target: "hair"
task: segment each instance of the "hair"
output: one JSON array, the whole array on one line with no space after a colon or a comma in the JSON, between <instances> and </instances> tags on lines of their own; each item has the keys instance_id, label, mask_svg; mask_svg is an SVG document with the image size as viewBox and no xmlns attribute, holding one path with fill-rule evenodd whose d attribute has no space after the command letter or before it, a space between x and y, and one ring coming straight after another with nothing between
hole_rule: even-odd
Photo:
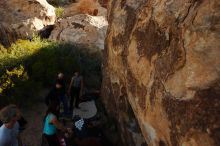
<instances>
[{"instance_id":1,"label":"hair","mask_svg":"<svg viewBox=\"0 0 220 146\"><path fill-rule=\"evenodd\" d=\"M59 112L57 109L58 105L59 107L59 102L57 101L52 100L49 104L48 107L46 114L46 116L50 113L54 114L54 115L58 116Z\"/></svg>"},{"instance_id":2,"label":"hair","mask_svg":"<svg viewBox=\"0 0 220 146\"><path fill-rule=\"evenodd\" d=\"M7 123L11 122L14 117L16 117L17 113L17 106L12 104L10 105L9 105L5 107L2 109L1 108L0 115L0 119L2 122L3 123Z\"/></svg>"},{"instance_id":3,"label":"hair","mask_svg":"<svg viewBox=\"0 0 220 146\"><path fill-rule=\"evenodd\" d=\"M61 72L59 73L58 73L57 77L58 75L58 79L59 78L63 77L65 75Z\"/></svg>"}]
</instances>

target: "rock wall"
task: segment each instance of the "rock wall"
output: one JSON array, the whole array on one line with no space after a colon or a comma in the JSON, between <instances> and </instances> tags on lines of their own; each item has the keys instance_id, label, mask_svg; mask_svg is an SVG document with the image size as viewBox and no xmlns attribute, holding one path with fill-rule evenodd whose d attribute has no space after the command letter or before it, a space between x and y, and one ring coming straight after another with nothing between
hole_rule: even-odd
<instances>
[{"instance_id":1,"label":"rock wall","mask_svg":"<svg viewBox=\"0 0 220 146\"><path fill-rule=\"evenodd\" d=\"M117 118L120 126L121 135L125 145L127 146L128 141L133 141L133 146L140 145L131 137L127 136L130 131L126 125L130 123L128 107L129 103L134 113L146 142L150 146L220 146L220 44L219 40L220 36L220 0L214 0L129 0L110 0L108 4L108 15L109 27L107 33L105 48L105 54L103 68L103 76L102 97L107 109L109 113Z\"/></svg>"},{"instance_id":2,"label":"rock wall","mask_svg":"<svg viewBox=\"0 0 220 146\"><path fill-rule=\"evenodd\" d=\"M55 21L56 16L55 15L55 8L52 6L48 4L46 0L0 0L0 14L1 12L0 19L0 29L1 33L0 38L1 42L0 43L6 45L4 46L8 46L16 40L16 39L29 36L33 34L33 33L42 29L46 26L49 25L53 25ZM6 32L8 33L3 33Z\"/></svg>"}]
</instances>

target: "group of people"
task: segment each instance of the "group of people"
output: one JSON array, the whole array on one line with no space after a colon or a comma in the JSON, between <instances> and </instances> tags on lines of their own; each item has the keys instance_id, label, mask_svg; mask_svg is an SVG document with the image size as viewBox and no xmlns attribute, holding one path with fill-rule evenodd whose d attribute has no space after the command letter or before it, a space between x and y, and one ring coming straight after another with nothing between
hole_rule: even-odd
<instances>
[{"instance_id":1,"label":"group of people","mask_svg":"<svg viewBox=\"0 0 220 146\"><path fill-rule=\"evenodd\" d=\"M74 99L75 97L75 108L79 108L79 97L82 96L83 90L83 77L78 73L80 72L75 72L73 77L72 77L69 85L67 89L66 87L66 83L65 78L63 73L59 73L58 75L54 86L50 91L48 95L45 99L45 102L48 106L50 102L55 102L60 104L61 103L63 104L64 112L64 114L67 114L72 112L73 111L73 107ZM70 97L70 101L68 105L68 101L67 97Z\"/></svg>"},{"instance_id":2,"label":"group of people","mask_svg":"<svg viewBox=\"0 0 220 146\"><path fill-rule=\"evenodd\" d=\"M79 75L79 72L75 72L74 76L71 79L68 89L66 89L65 79L63 73L59 73L54 86L51 90L48 95L45 99L45 102L48 107L44 120L43 139L47 139L46 140L49 146L59 146L60 144L57 134L58 129L62 132L67 133L71 133L71 129L65 128L61 122L59 122L60 110L60 106L61 102L63 104L64 112L63 114L64 116L72 113L73 109L74 97L75 99L75 108L79 108L79 99L82 94L83 88L83 80L82 76ZM70 96L70 106L68 106L68 101L67 96Z\"/></svg>"},{"instance_id":3,"label":"group of people","mask_svg":"<svg viewBox=\"0 0 220 146\"><path fill-rule=\"evenodd\" d=\"M60 146L60 142L57 135L58 131L65 133L71 133L71 129L69 128L65 128L65 127L62 122L59 121L60 111L60 104L62 103L64 108L64 112L63 115L67 115L72 113L73 109L74 97L75 99L75 108L79 108L79 99L82 94L83 88L83 78L84 77L80 76L79 72L75 72L73 77L72 77L69 85L66 89L66 84L63 73L59 73L54 86L53 87L50 91L48 95L45 99L45 102L47 106L47 110L43 121L44 122L43 127L43 138L46 142L48 146ZM20 139L20 132L21 126L19 122L19 121L22 117L19 109L16 105L12 105L12 104L5 107L0 110L0 120L2 123L2 125L0 125L0 146L22 146L22 143ZM66 97L70 97L70 101L68 105L68 98ZM42 145L44 144L43 142Z\"/></svg>"}]
</instances>

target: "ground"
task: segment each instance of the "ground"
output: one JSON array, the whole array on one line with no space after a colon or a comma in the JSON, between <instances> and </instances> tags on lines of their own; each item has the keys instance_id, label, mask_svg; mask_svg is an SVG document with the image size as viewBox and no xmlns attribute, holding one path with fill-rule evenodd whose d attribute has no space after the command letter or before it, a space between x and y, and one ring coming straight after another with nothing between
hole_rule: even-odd
<instances>
[{"instance_id":1,"label":"ground","mask_svg":"<svg viewBox=\"0 0 220 146\"><path fill-rule=\"evenodd\" d=\"M29 110L25 109L26 110L22 110L23 115L28 122L28 124L26 128L22 133L21 135L23 143L26 146L40 146L41 144L42 131L43 125L43 120L46 110L46 106L43 102L44 95L46 95L47 91L47 90L43 91L42 92L42 93L38 100L37 100L36 104L32 106Z\"/></svg>"},{"instance_id":2,"label":"ground","mask_svg":"<svg viewBox=\"0 0 220 146\"><path fill-rule=\"evenodd\" d=\"M22 110L23 115L28 122L26 129L22 132L21 137L24 145L27 146L40 146L42 141L42 137L43 121L46 111L46 106L43 101L45 96L48 92L48 90L46 90L41 93L40 92L40 96L32 107L27 108ZM102 103L98 100L97 99L95 104L94 101L90 101L84 102L79 105L81 109L74 109L73 115L74 113L81 116L87 118L95 115L99 117L99 118L100 119L93 123L99 127L104 135L102 137L102 144L105 146L112 146L110 141L112 141L114 146L117 146L114 144L119 143L119 139L116 131L111 127L115 127L113 122L109 121L108 120L106 116L104 114L104 110L102 106ZM66 123L65 121L67 127L71 127L72 123L70 122L71 120L66 119ZM99 112L96 114L94 113Z\"/></svg>"}]
</instances>

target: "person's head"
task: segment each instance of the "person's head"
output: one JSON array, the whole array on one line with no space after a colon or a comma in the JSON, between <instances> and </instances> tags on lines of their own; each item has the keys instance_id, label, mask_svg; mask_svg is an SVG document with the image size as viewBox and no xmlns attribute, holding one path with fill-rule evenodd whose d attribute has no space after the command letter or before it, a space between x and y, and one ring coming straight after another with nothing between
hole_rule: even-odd
<instances>
[{"instance_id":1,"label":"person's head","mask_svg":"<svg viewBox=\"0 0 220 146\"><path fill-rule=\"evenodd\" d=\"M58 89L62 88L62 85L58 80L55 85L55 88Z\"/></svg>"},{"instance_id":2,"label":"person's head","mask_svg":"<svg viewBox=\"0 0 220 146\"><path fill-rule=\"evenodd\" d=\"M63 73L59 73L58 75L58 79L63 79L64 78L64 74Z\"/></svg>"},{"instance_id":3,"label":"person's head","mask_svg":"<svg viewBox=\"0 0 220 146\"><path fill-rule=\"evenodd\" d=\"M74 74L75 76L79 76L79 72L77 70Z\"/></svg>"},{"instance_id":4,"label":"person's head","mask_svg":"<svg viewBox=\"0 0 220 146\"><path fill-rule=\"evenodd\" d=\"M9 105L3 108L0 112L0 118L2 122L2 123L7 124L11 124L13 125L21 116L20 110L18 109L16 105L10 104L12 105Z\"/></svg>"}]
</instances>

